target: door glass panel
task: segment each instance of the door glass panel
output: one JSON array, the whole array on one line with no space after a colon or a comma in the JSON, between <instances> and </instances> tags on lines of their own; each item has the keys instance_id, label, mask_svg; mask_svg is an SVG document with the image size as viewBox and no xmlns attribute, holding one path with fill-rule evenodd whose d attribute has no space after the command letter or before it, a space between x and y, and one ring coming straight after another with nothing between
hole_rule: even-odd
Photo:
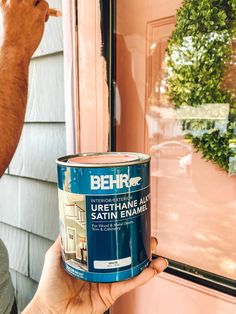
<instances>
[{"instance_id":1,"label":"door glass panel","mask_svg":"<svg viewBox=\"0 0 236 314\"><path fill-rule=\"evenodd\" d=\"M167 95L166 87L166 50L169 38L175 26L175 16L181 2L176 0L167 1L118 0L116 10L116 147L117 151L132 151L149 153L152 157L151 173L152 179L152 233L159 237L158 253L171 259L230 279L236 280L236 178L234 172L234 154L231 154L229 171L224 170L212 162L204 159L202 153L196 151L186 133L190 129L198 135L212 132L212 125L221 132L226 132L229 114L229 104L216 104L212 110L212 104L204 103L189 113L188 108L176 110ZM225 88L235 88L235 67L231 66L230 70L226 73ZM229 142L229 148L236 153L235 142ZM201 124L200 129L194 128L191 121L196 121Z\"/></svg>"}]
</instances>

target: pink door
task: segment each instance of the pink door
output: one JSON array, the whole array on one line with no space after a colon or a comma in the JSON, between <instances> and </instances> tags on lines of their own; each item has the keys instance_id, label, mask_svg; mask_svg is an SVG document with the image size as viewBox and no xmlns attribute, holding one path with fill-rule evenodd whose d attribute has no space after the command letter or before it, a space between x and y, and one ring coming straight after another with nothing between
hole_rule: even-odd
<instances>
[{"instance_id":1,"label":"pink door","mask_svg":"<svg viewBox=\"0 0 236 314\"><path fill-rule=\"evenodd\" d=\"M159 238L158 254L180 263L186 270L196 272L200 269L200 274L210 272L216 281L221 277L231 282L236 279L236 231L234 227L236 222L236 182L235 176L230 176L215 165L202 159L201 154L195 152L192 146L185 139L180 125L177 120L171 103L166 95L165 88L165 66L164 59L168 39L174 29L176 12L182 1L174 0L152 0L146 1L128 0L118 0L117 5L116 70L117 91L116 106L117 133L116 138L117 151L137 151L150 153L152 157L152 233ZM120 299L118 303L113 307L112 314L120 313L131 314L179 313L183 314L202 313L212 314L219 313L235 313L235 300L229 296L179 278L169 274L163 274L144 287Z\"/></svg>"}]
</instances>

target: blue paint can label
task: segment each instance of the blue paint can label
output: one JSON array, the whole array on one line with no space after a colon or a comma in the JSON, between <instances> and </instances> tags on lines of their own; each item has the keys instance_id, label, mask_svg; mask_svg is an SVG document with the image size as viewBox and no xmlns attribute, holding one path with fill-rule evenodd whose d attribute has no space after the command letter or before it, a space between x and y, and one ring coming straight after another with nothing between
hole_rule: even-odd
<instances>
[{"instance_id":1,"label":"blue paint can label","mask_svg":"<svg viewBox=\"0 0 236 314\"><path fill-rule=\"evenodd\" d=\"M58 159L58 178L60 229L63 253L63 260L66 271L77 278L93 282L113 282L127 279L137 275L150 263L150 177L149 173L150 163L150 157L144 154L128 153L135 159L126 163L121 162L108 164L90 164L70 163L71 155ZM113 157L117 153L110 153ZM83 154L76 157L86 156Z\"/></svg>"}]
</instances>

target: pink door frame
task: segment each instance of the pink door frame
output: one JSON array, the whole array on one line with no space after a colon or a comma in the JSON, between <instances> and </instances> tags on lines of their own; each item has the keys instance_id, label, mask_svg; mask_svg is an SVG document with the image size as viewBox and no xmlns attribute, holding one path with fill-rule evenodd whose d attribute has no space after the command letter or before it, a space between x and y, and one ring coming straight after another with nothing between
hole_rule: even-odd
<instances>
[{"instance_id":1,"label":"pink door frame","mask_svg":"<svg viewBox=\"0 0 236 314\"><path fill-rule=\"evenodd\" d=\"M83 152L104 152L109 150L109 130L108 91L106 72L106 63L101 53L102 45L102 40L100 28L100 6L99 1L78 1L79 10L76 14L74 4L70 1L63 1L64 33L64 54L65 58L64 62L65 76L65 93L67 145L67 149L68 153ZM77 19L78 25L75 24Z\"/></svg>"}]
</instances>

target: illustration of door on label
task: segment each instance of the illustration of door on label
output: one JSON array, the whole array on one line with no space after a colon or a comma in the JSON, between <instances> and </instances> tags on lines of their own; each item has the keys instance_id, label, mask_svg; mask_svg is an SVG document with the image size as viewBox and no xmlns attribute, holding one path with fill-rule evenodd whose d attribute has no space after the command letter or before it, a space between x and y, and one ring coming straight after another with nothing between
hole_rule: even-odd
<instances>
[{"instance_id":1,"label":"illustration of door on label","mask_svg":"<svg viewBox=\"0 0 236 314\"><path fill-rule=\"evenodd\" d=\"M86 205L85 196L77 194L66 192L59 190L59 201L60 223L60 231L62 242L64 246L64 256L67 263L80 268L87 271L87 248L86 225Z\"/></svg>"}]
</instances>

